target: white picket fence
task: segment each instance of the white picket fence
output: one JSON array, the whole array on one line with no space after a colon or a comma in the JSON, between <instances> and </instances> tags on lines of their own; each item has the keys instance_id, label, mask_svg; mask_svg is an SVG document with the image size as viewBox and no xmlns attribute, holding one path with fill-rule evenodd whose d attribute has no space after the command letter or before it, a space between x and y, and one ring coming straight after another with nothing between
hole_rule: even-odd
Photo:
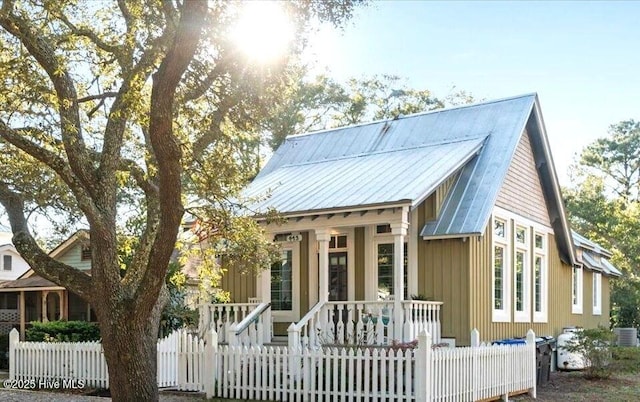
<instances>
[{"instance_id":1,"label":"white picket fence","mask_svg":"<svg viewBox=\"0 0 640 402\"><path fill-rule=\"evenodd\" d=\"M432 347L431 336L424 332L419 335L417 349L398 349L383 347L298 348L219 345L216 332L209 330L205 340L181 330L158 342L158 384L162 387L172 387L180 390L205 392L208 398L215 397L242 399L296 401L359 401L363 399L378 401L470 401L507 396L514 393L527 392L536 397L536 364L535 335L529 330L526 344L509 346L479 345L477 330L472 336L472 347L445 349ZM88 386L108 387L108 377L103 353L100 343L47 343L19 342L16 332L12 332L10 343L10 379L32 379L85 380Z\"/></svg>"},{"instance_id":2,"label":"white picket fence","mask_svg":"<svg viewBox=\"0 0 640 402\"><path fill-rule=\"evenodd\" d=\"M10 364L10 380L34 380L48 385L55 380L66 380L83 381L86 387L108 388L109 382L107 367L101 343L97 341L93 342L20 342L18 332L14 329L10 334L9 360ZM157 376L158 386L162 388L174 388L191 391L203 391L205 382L204 370L205 352L204 341L183 330L177 330L157 342Z\"/></svg>"}]
</instances>

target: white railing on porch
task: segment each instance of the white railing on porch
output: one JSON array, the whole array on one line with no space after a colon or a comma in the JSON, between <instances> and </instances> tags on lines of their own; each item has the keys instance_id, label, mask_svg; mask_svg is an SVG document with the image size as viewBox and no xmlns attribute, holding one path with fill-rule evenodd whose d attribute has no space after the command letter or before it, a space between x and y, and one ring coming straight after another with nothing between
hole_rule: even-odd
<instances>
[{"instance_id":1,"label":"white railing on porch","mask_svg":"<svg viewBox=\"0 0 640 402\"><path fill-rule=\"evenodd\" d=\"M318 347L322 345L391 345L394 341L401 342L416 340L418 333L424 330L431 334L435 343L440 343L440 308L443 302L417 301L402 301L403 314L399 315L404 320L400 327L403 333L396 333L394 322L394 311L396 304L392 301L334 301L316 304L298 323L291 324L288 330L289 347L303 347L307 346Z\"/></svg>"},{"instance_id":2,"label":"white railing on porch","mask_svg":"<svg viewBox=\"0 0 640 402\"><path fill-rule=\"evenodd\" d=\"M226 335L226 339L228 344L236 346L243 345L249 346L256 345L262 345L271 341L271 303L261 303L239 323L232 323Z\"/></svg>"},{"instance_id":3,"label":"white railing on porch","mask_svg":"<svg viewBox=\"0 0 640 402\"><path fill-rule=\"evenodd\" d=\"M202 304L198 306L199 312L199 323L198 327L200 336L203 336L207 330L213 328L218 335L219 342L225 343L229 341L227 338L233 324L238 325L257 309L262 305L257 299L251 299L249 303ZM260 318L260 322L264 321L264 341L270 341L271 337L271 318L270 309ZM255 328L249 331L255 334ZM263 342L256 342L261 344Z\"/></svg>"}]
</instances>

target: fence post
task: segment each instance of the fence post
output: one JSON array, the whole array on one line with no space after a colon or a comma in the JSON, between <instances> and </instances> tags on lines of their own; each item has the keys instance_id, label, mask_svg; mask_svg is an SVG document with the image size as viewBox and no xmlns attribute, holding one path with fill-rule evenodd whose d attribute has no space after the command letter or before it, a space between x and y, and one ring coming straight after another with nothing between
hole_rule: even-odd
<instances>
[{"instance_id":1,"label":"fence post","mask_svg":"<svg viewBox=\"0 0 640 402\"><path fill-rule=\"evenodd\" d=\"M416 373L415 377L416 385L416 393L415 398L416 402L428 402L432 400L432 387L433 378L431 370L432 364L432 337L427 331L422 330L418 336L418 347L416 355Z\"/></svg>"},{"instance_id":2,"label":"fence post","mask_svg":"<svg viewBox=\"0 0 640 402\"><path fill-rule=\"evenodd\" d=\"M297 380L300 378L301 360L298 360L295 356L301 352L300 329L296 327L294 323L291 323L287 330L288 334L288 350L290 354L290 359L289 363L291 372L293 377Z\"/></svg>"},{"instance_id":3,"label":"fence post","mask_svg":"<svg viewBox=\"0 0 640 402\"><path fill-rule=\"evenodd\" d=\"M478 354L479 350L474 349L480 347L480 335L478 330L475 327L471 332L471 351L470 349L472 360L471 385L471 392L472 400L474 401L478 399L477 394L478 390L478 377L480 374L478 366Z\"/></svg>"},{"instance_id":4,"label":"fence post","mask_svg":"<svg viewBox=\"0 0 640 402\"><path fill-rule=\"evenodd\" d=\"M215 386L217 379L216 365L218 346L218 336L215 330L212 328L207 331L205 342L205 349L204 354L205 360L204 364L205 368L204 382L204 389L207 399L214 398Z\"/></svg>"},{"instance_id":5,"label":"fence post","mask_svg":"<svg viewBox=\"0 0 640 402\"><path fill-rule=\"evenodd\" d=\"M238 346L237 327L237 323L233 322L230 326L227 331L227 342L229 346Z\"/></svg>"},{"instance_id":6,"label":"fence post","mask_svg":"<svg viewBox=\"0 0 640 402\"><path fill-rule=\"evenodd\" d=\"M20 336L17 330L14 327L9 334L9 380L16 380L16 367L17 363L16 358L16 349L18 345Z\"/></svg>"},{"instance_id":7,"label":"fence post","mask_svg":"<svg viewBox=\"0 0 640 402\"><path fill-rule=\"evenodd\" d=\"M530 348L530 356L532 356L533 362L528 365L531 367L531 373L529 374L533 376L533 388L530 388L528 393L534 400L537 396L536 379L537 381L536 368L537 370L536 363L536 339L534 331L530 328L526 335L526 343L528 348Z\"/></svg>"},{"instance_id":8,"label":"fence post","mask_svg":"<svg viewBox=\"0 0 640 402\"><path fill-rule=\"evenodd\" d=\"M480 336L479 332L475 327L471 332L471 347L479 347L480 345Z\"/></svg>"}]
</instances>

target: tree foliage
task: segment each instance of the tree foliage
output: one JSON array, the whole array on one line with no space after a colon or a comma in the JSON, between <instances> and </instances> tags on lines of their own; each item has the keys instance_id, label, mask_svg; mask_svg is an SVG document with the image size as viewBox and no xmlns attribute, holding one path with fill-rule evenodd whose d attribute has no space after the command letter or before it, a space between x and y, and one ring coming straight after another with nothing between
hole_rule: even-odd
<instances>
[{"instance_id":1,"label":"tree foliage","mask_svg":"<svg viewBox=\"0 0 640 402\"><path fill-rule=\"evenodd\" d=\"M387 119L441 108L447 105L455 105L473 102L474 98L465 91L457 91L442 99L436 97L428 90L421 90L408 87L400 77L392 75L379 75L367 78L351 78L345 83L340 83L324 75L320 75L310 80L305 78L305 71L301 69L292 74L286 90L286 95L275 102L275 113L265 121L264 129L270 134L269 143L272 149L276 149L288 135L361 123L374 120Z\"/></svg>"},{"instance_id":2,"label":"tree foliage","mask_svg":"<svg viewBox=\"0 0 640 402\"><path fill-rule=\"evenodd\" d=\"M284 90L294 56L305 42L300 39L313 19L340 25L350 17L355 4L351 1L329 2L305 1L280 3L295 24L298 40L291 43L289 55L269 65L257 65L236 49L228 31L244 5L240 2L210 2L191 0L88 2L73 0L3 0L0 7L0 165L4 173L0 183L0 200L8 215L17 249L38 274L63 286L91 303L99 319L113 400L157 400L155 345L161 310L167 299L165 278L185 209L204 223L200 236L229 249L229 254L249 244L256 250L265 245L256 226L233 215L243 204L236 194L255 170L255 145L262 122ZM29 216L39 213L52 218L60 229L81 222L89 227L92 256L91 276L50 258L34 239L29 228ZM267 251L237 258L248 266L266 264ZM223 244L216 239L229 237L235 224L243 227L245 236Z\"/></svg>"},{"instance_id":3,"label":"tree foliage","mask_svg":"<svg viewBox=\"0 0 640 402\"><path fill-rule=\"evenodd\" d=\"M600 138L585 148L581 154L578 166L574 169L577 182L574 187L565 190L566 203L573 227L582 234L598 242L613 252L612 262L623 271L623 277L613 281L611 298L612 306L611 325L622 327L640 327L640 200L638 199L640 166L640 125L631 119L611 126L607 137Z\"/></svg>"}]
</instances>

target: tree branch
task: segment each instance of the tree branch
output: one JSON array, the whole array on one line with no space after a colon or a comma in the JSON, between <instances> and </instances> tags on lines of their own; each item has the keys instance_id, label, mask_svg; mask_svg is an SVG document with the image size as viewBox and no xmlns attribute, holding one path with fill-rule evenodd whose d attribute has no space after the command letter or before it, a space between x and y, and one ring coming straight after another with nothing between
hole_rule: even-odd
<instances>
[{"instance_id":1,"label":"tree branch","mask_svg":"<svg viewBox=\"0 0 640 402\"><path fill-rule=\"evenodd\" d=\"M81 98L78 99L77 102L80 103L86 102L98 99L102 100L107 98L111 98L116 96L119 94L116 92L105 92L101 94L91 95Z\"/></svg>"},{"instance_id":2,"label":"tree branch","mask_svg":"<svg viewBox=\"0 0 640 402\"><path fill-rule=\"evenodd\" d=\"M61 133L68 159L71 169L85 188L91 194L97 194L100 189L95 187L95 180L93 180L93 168L88 162L89 158L82 134L79 112L79 106L74 82L65 66L60 63L55 53L56 47L49 43L42 34L38 32L23 19L11 13L12 5L7 0L3 5L3 11L0 15L0 26L19 40L31 55L45 71L52 82L57 95L61 126Z\"/></svg>"},{"instance_id":3,"label":"tree branch","mask_svg":"<svg viewBox=\"0 0 640 402\"><path fill-rule=\"evenodd\" d=\"M13 234L13 242L16 248L34 271L46 279L50 280L66 288L87 300L91 300L92 292L92 281L90 276L72 267L53 259L40 248L30 233L24 213L25 206L23 197L10 189L6 183L0 183L0 202L7 212Z\"/></svg>"},{"instance_id":4,"label":"tree branch","mask_svg":"<svg viewBox=\"0 0 640 402\"><path fill-rule=\"evenodd\" d=\"M153 77L149 131L151 144L158 162L158 175L160 192L159 203L159 225L150 254L148 265L136 291L137 309L138 314L149 314L156 303L156 299L163 283L167 268L166 264L173 251L183 213L181 195L181 149L173 133L173 107L176 90L184 73L195 54L208 10L206 2L192 0L183 2L181 9L181 15L174 42Z\"/></svg>"}]
</instances>

